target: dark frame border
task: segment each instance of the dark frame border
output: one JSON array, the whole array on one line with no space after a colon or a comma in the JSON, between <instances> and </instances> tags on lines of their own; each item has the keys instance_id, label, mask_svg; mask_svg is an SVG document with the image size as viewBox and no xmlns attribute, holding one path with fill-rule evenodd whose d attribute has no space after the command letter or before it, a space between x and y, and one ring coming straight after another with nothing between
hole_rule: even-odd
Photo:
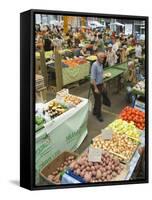
<instances>
[{"instance_id":1,"label":"dark frame border","mask_svg":"<svg viewBox=\"0 0 152 200\"><path fill-rule=\"evenodd\" d=\"M148 69L149 63L149 45L148 47L149 39L149 18L146 16L122 15L111 14L89 13L78 12L68 11L61 11L41 10L34 9L27 11L20 14L20 65L21 69L20 74L20 186L31 190L48 189L72 188L79 187L91 187L95 186L118 185L130 184L149 183L149 146L148 144L149 140L148 136L149 132L148 127L148 91L149 87L148 83L149 77ZM35 14L39 14L77 16L89 16L123 19L145 20L145 24L145 61L145 72L146 76L145 93L146 91L145 100L146 125L145 138L145 179L132 180L126 181L118 181L99 183L74 184L62 185L45 185L39 186L35 185L35 115L34 117L35 109L35 47L34 43L35 39Z\"/></svg>"}]
</instances>

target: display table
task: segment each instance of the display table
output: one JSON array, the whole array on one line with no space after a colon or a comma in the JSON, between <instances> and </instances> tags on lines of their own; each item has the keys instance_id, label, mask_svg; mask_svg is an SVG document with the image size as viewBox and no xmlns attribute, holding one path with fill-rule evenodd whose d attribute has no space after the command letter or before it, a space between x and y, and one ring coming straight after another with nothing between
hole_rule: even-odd
<instances>
[{"instance_id":1,"label":"display table","mask_svg":"<svg viewBox=\"0 0 152 200\"><path fill-rule=\"evenodd\" d=\"M140 154L138 153L138 149L137 149L133 156L131 160L128 164L127 170L127 174L126 172L127 175L125 175L123 180L121 181L126 180L130 180L133 174L136 167L137 166L140 159ZM63 180L62 178L62 183L66 184L70 184L73 183L71 184L77 183L81 183L77 181L79 180L77 180L71 177L69 179L69 176L64 176ZM145 133L142 131L140 139L141 141L141 146L145 146Z\"/></svg>"},{"instance_id":2,"label":"display table","mask_svg":"<svg viewBox=\"0 0 152 200\"><path fill-rule=\"evenodd\" d=\"M124 62L124 63L117 64L113 66L114 68L126 71L128 68L128 62Z\"/></svg>"},{"instance_id":3,"label":"display table","mask_svg":"<svg viewBox=\"0 0 152 200\"><path fill-rule=\"evenodd\" d=\"M90 65L89 63L84 63L86 64L81 64L78 66L74 68L62 68L63 85L64 86L77 81L82 80L87 76L89 75Z\"/></svg>"},{"instance_id":4,"label":"display table","mask_svg":"<svg viewBox=\"0 0 152 200\"><path fill-rule=\"evenodd\" d=\"M64 113L46 124L45 128L42 129L36 132L35 139L36 141L35 146L35 150L36 172L36 184L40 184L40 180L39 173L41 169L61 153L64 151L75 151L80 145L82 143L88 132L87 128L88 114L88 100L83 98L80 104Z\"/></svg>"},{"instance_id":5,"label":"display table","mask_svg":"<svg viewBox=\"0 0 152 200\"><path fill-rule=\"evenodd\" d=\"M124 72L124 70L115 68L113 65L112 67L108 67L104 69L104 74L107 73L111 73L111 77L105 78L104 78L103 82L106 83L110 82L109 83L111 82L109 81L112 81L116 78L120 77ZM91 91L91 83L89 88L88 95L88 99L90 97ZM119 87L120 83L119 85L120 82L118 78L118 82L117 87L119 91ZM110 90L110 84L108 85L109 87Z\"/></svg>"},{"instance_id":6,"label":"display table","mask_svg":"<svg viewBox=\"0 0 152 200\"><path fill-rule=\"evenodd\" d=\"M111 80L121 75L122 73L123 75L124 70L120 69L114 68L114 66L110 67L108 67L104 69L104 73L111 73L111 77L105 78L104 77L104 82L110 81Z\"/></svg>"}]
</instances>

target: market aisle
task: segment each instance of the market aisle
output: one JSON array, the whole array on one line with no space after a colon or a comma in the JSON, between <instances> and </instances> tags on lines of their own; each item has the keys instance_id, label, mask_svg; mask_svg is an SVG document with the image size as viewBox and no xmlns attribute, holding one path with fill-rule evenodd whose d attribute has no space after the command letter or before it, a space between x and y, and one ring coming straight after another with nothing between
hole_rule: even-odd
<instances>
[{"instance_id":1,"label":"market aisle","mask_svg":"<svg viewBox=\"0 0 152 200\"><path fill-rule=\"evenodd\" d=\"M102 128L104 128L110 123L116 119L118 113L120 113L123 108L127 105L128 105L125 98L125 90L123 89L118 93L117 94L110 91L114 91L114 86L111 86L109 93L108 91L108 96L110 97L112 104L112 105L110 108L106 106L103 106L103 114L104 120L103 122L99 122L93 114L89 110L88 127L88 134L87 136L76 152L81 153L88 147L91 141L91 139L98 135L101 131ZM81 84L82 85L70 89L70 93L82 97L87 98L88 94L89 83L88 82ZM90 100L93 104L93 98L91 95Z\"/></svg>"}]
</instances>

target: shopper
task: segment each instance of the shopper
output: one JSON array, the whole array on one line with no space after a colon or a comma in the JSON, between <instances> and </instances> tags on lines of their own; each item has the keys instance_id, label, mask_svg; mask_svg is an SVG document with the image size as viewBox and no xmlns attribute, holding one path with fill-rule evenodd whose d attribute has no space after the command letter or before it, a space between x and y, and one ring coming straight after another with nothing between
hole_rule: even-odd
<instances>
[{"instance_id":1,"label":"shopper","mask_svg":"<svg viewBox=\"0 0 152 200\"><path fill-rule=\"evenodd\" d=\"M102 38L102 34L99 34L98 36L98 40L97 45L98 49L96 50L103 52L105 51L104 46L104 42Z\"/></svg>"},{"instance_id":2,"label":"shopper","mask_svg":"<svg viewBox=\"0 0 152 200\"><path fill-rule=\"evenodd\" d=\"M141 58L142 54L142 48L138 41L136 42L135 53L135 57L137 58Z\"/></svg>"},{"instance_id":3,"label":"shopper","mask_svg":"<svg viewBox=\"0 0 152 200\"><path fill-rule=\"evenodd\" d=\"M80 51L80 56L86 57L90 55L88 54L87 51L86 47L82 47Z\"/></svg>"},{"instance_id":4,"label":"shopper","mask_svg":"<svg viewBox=\"0 0 152 200\"><path fill-rule=\"evenodd\" d=\"M93 114L96 115L96 116L99 121L103 121L102 113L101 110L102 104L101 100L102 92L104 88L103 83L103 63L105 58L105 54L103 52L99 52L97 55L97 61L93 63L91 70L91 86L93 93L95 101L94 104Z\"/></svg>"},{"instance_id":5,"label":"shopper","mask_svg":"<svg viewBox=\"0 0 152 200\"><path fill-rule=\"evenodd\" d=\"M112 49L112 44L109 44L108 47L107 57L106 61L108 64L108 66L113 66L116 62L117 59L115 58L117 58L115 53Z\"/></svg>"},{"instance_id":6,"label":"shopper","mask_svg":"<svg viewBox=\"0 0 152 200\"><path fill-rule=\"evenodd\" d=\"M127 46L125 44L122 49L121 54L120 62L122 63L127 62L129 53L128 54Z\"/></svg>"}]
</instances>

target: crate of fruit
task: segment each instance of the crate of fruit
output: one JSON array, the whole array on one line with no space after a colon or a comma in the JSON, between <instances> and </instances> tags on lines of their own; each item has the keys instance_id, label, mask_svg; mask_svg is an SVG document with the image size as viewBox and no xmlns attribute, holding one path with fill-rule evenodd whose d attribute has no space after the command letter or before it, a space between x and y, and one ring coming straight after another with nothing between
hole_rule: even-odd
<instances>
[{"instance_id":1,"label":"crate of fruit","mask_svg":"<svg viewBox=\"0 0 152 200\"><path fill-rule=\"evenodd\" d=\"M61 175L67 168L78 156L78 154L71 152L65 151L62 153L52 161L45 166L40 172L40 176L49 183L56 184L60 184L60 179Z\"/></svg>"}]
</instances>

